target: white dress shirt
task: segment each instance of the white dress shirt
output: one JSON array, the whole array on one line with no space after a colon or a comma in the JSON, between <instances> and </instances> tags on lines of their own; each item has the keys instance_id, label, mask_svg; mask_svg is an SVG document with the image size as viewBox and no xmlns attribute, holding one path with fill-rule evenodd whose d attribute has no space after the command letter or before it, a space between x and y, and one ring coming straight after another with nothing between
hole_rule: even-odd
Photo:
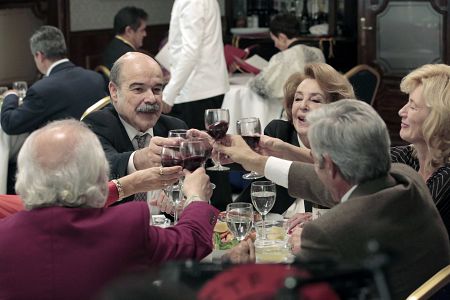
<instances>
[{"instance_id":1,"label":"white dress shirt","mask_svg":"<svg viewBox=\"0 0 450 300\"><path fill-rule=\"evenodd\" d=\"M60 60L59 60L55 62L50 66L45 75L45 76L49 76L54 67L58 65L69 61L69 59L65 58Z\"/></svg>"},{"instance_id":2,"label":"white dress shirt","mask_svg":"<svg viewBox=\"0 0 450 300\"><path fill-rule=\"evenodd\" d=\"M217 0L175 0L171 14L168 43L170 55L170 68L171 78L163 93L163 100L170 105L205 99L226 93L229 89L228 76L224 54L223 46L220 9Z\"/></svg>"}]
</instances>

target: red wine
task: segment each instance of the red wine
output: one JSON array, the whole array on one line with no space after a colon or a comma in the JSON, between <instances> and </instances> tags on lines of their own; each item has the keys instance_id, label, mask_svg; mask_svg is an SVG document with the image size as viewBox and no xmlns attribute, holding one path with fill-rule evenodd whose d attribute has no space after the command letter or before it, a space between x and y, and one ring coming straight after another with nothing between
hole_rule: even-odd
<instances>
[{"instance_id":1,"label":"red wine","mask_svg":"<svg viewBox=\"0 0 450 300\"><path fill-rule=\"evenodd\" d=\"M213 124L209 125L207 129L207 133L216 140L220 140L221 139L225 136L228 129L229 123L225 121L221 121Z\"/></svg>"},{"instance_id":2,"label":"red wine","mask_svg":"<svg viewBox=\"0 0 450 300\"><path fill-rule=\"evenodd\" d=\"M165 155L161 156L161 163L163 167L181 166L183 166L183 161L182 159L177 157L175 158L171 156L163 156Z\"/></svg>"},{"instance_id":3,"label":"red wine","mask_svg":"<svg viewBox=\"0 0 450 300\"><path fill-rule=\"evenodd\" d=\"M184 161L183 160L184 168L192 172L196 170L198 168L205 162L206 158L205 156L192 156L185 158Z\"/></svg>"},{"instance_id":4,"label":"red wine","mask_svg":"<svg viewBox=\"0 0 450 300\"><path fill-rule=\"evenodd\" d=\"M253 149L256 149L258 145L260 140L260 136L242 136L242 137L249 146L250 147Z\"/></svg>"}]
</instances>

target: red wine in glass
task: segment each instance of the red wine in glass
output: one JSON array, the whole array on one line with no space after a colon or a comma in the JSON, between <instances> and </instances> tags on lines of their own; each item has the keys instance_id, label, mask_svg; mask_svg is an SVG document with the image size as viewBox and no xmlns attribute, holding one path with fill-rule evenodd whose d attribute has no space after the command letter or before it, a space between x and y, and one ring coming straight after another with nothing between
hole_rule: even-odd
<instances>
[{"instance_id":1,"label":"red wine in glass","mask_svg":"<svg viewBox=\"0 0 450 300\"><path fill-rule=\"evenodd\" d=\"M259 134L258 136L254 135L256 136L242 136L242 137L249 146L250 147L254 150L258 147L260 139L260 138Z\"/></svg>"},{"instance_id":2,"label":"red wine in glass","mask_svg":"<svg viewBox=\"0 0 450 300\"><path fill-rule=\"evenodd\" d=\"M184 158L183 163L184 168L190 171L191 172L195 171L197 168L201 167L206 160L206 158L205 156L195 155L194 156L186 157Z\"/></svg>"},{"instance_id":3,"label":"red wine in glass","mask_svg":"<svg viewBox=\"0 0 450 300\"><path fill-rule=\"evenodd\" d=\"M229 123L225 121L219 121L208 126L207 131L208 134L216 140L219 140L225 137L227 130L228 132Z\"/></svg>"},{"instance_id":4,"label":"red wine in glass","mask_svg":"<svg viewBox=\"0 0 450 300\"><path fill-rule=\"evenodd\" d=\"M180 149L178 146L164 146L162 150L161 157L161 164L163 167L182 166L183 168L183 160L181 156Z\"/></svg>"}]
</instances>

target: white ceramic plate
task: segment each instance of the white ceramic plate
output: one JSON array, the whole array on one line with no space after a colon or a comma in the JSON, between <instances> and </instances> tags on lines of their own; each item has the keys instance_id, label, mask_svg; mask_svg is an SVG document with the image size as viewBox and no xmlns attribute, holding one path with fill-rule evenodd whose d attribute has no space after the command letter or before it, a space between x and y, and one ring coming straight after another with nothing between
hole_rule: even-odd
<instances>
[{"instance_id":1,"label":"white ceramic plate","mask_svg":"<svg viewBox=\"0 0 450 300\"><path fill-rule=\"evenodd\" d=\"M253 27L251 28L231 28L230 30L232 34L240 35L241 34L249 34L264 33L269 31L269 28L267 27Z\"/></svg>"}]
</instances>

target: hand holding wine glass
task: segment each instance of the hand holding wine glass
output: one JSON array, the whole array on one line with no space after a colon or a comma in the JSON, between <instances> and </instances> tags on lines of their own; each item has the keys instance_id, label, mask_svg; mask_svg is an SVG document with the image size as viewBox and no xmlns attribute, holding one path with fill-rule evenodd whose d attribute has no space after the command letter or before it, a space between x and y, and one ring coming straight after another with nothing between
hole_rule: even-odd
<instances>
[{"instance_id":1,"label":"hand holding wine glass","mask_svg":"<svg viewBox=\"0 0 450 300\"><path fill-rule=\"evenodd\" d=\"M263 237L266 238L265 222L265 218L274 205L276 197L276 184L270 181L256 181L251 183L251 196L252 202L256 210L260 213L262 217Z\"/></svg>"},{"instance_id":2,"label":"hand holding wine glass","mask_svg":"<svg viewBox=\"0 0 450 300\"><path fill-rule=\"evenodd\" d=\"M17 91L19 97L19 101L21 101L25 98L27 90L27 82L23 81L16 81L14 82L13 83L12 88Z\"/></svg>"},{"instance_id":3,"label":"hand holding wine glass","mask_svg":"<svg viewBox=\"0 0 450 300\"><path fill-rule=\"evenodd\" d=\"M169 146L165 145L162 147L161 158L161 165L164 167L179 166L183 166L183 160L181 154L179 150L179 146ZM178 207L182 199L182 193L180 192L181 188L179 184L174 184L164 189L170 199L175 205L174 223L178 222Z\"/></svg>"},{"instance_id":4,"label":"hand holding wine glass","mask_svg":"<svg viewBox=\"0 0 450 300\"><path fill-rule=\"evenodd\" d=\"M231 203L227 205L226 212L226 221L229 229L233 234L238 241L244 240L247 235L250 231L252 227L253 223L253 208L250 203L238 202L234 202L236 203Z\"/></svg>"},{"instance_id":5,"label":"hand holding wine glass","mask_svg":"<svg viewBox=\"0 0 450 300\"><path fill-rule=\"evenodd\" d=\"M253 117L251 118L244 118L237 120L236 125L237 133L242 136L242 137L252 150L256 151L258 147L261 134L261 127L259 118ZM249 180L262 178L263 176L252 170L251 172L242 176L245 179L249 179Z\"/></svg>"},{"instance_id":6,"label":"hand holding wine glass","mask_svg":"<svg viewBox=\"0 0 450 300\"><path fill-rule=\"evenodd\" d=\"M228 109L206 109L205 112L205 127L208 133L214 140L219 141L224 138L228 129L229 123L229 113ZM207 170L212 170L223 171L230 169L221 165L220 160L220 153L218 153L218 160L214 161L215 165Z\"/></svg>"}]
</instances>

